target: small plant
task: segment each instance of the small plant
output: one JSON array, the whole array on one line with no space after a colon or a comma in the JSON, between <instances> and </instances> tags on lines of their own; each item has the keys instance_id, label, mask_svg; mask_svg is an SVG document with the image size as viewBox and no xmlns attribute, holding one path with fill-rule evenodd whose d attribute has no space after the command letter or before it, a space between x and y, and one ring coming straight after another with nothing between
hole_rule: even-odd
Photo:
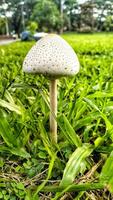
<instances>
[{"instance_id":1,"label":"small plant","mask_svg":"<svg viewBox=\"0 0 113 200\"><path fill-rule=\"evenodd\" d=\"M28 32L29 30L31 34L34 34L38 28L38 23L33 21L30 21L28 27L27 25Z\"/></svg>"}]
</instances>

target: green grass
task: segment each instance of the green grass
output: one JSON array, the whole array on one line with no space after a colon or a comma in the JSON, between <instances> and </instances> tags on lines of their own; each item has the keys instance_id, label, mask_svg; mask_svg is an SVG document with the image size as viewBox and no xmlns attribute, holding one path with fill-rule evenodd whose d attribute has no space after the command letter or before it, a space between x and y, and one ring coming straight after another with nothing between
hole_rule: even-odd
<instances>
[{"instance_id":1,"label":"green grass","mask_svg":"<svg viewBox=\"0 0 113 200\"><path fill-rule=\"evenodd\" d=\"M26 75L22 71L22 61L34 42L19 42L6 46L0 46L0 136L0 198L12 200L21 199L29 200L36 199L63 199L97 199L113 199L112 193L113 189L113 174L112 170L113 166L113 80L113 34L79 34L64 34L63 36L70 44L73 47L79 58L81 66L80 73L72 78L61 78L58 83L58 145L53 146L49 137L49 108L48 104L49 92L49 80L41 76Z\"/></svg>"}]
</instances>

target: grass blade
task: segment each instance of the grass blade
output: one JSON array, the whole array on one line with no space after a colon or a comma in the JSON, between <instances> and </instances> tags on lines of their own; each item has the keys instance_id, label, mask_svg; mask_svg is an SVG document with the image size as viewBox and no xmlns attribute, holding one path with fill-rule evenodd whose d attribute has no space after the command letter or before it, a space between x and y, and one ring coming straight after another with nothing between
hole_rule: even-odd
<instances>
[{"instance_id":1,"label":"grass blade","mask_svg":"<svg viewBox=\"0 0 113 200\"><path fill-rule=\"evenodd\" d=\"M83 99L89 106L90 104L90 108L91 107L97 111L100 112L99 108L92 102L94 101L91 101L91 100L87 98L83 98Z\"/></svg>"},{"instance_id":2,"label":"grass blade","mask_svg":"<svg viewBox=\"0 0 113 200\"><path fill-rule=\"evenodd\" d=\"M1 111L0 116L0 134L7 145L11 147L16 146L16 138L12 132L12 131L8 122L6 118Z\"/></svg>"},{"instance_id":3,"label":"grass blade","mask_svg":"<svg viewBox=\"0 0 113 200\"><path fill-rule=\"evenodd\" d=\"M18 147L18 145L16 137L13 133L9 124L9 123L6 118L3 112L1 112L0 119L0 134L2 137L4 141L7 145L9 147L4 147L4 151L5 150L12 153L13 154L21 157L28 158L30 157L30 154L27 153L24 148L22 148Z\"/></svg>"},{"instance_id":4,"label":"grass blade","mask_svg":"<svg viewBox=\"0 0 113 200\"><path fill-rule=\"evenodd\" d=\"M11 111L13 111L20 115L22 114L22 111L20 107L15 104L7 102L7 101L0 99L0 106L8 109Z\"/></svg>"},{"instance_id":5,"label":"grass blade","mask_svg":"<svg viewBox=\"0 0 113 200\"><path fill-rule=\"evenodd\" d=\"M71 185L67 187L66 192L75 192L84 191L95 190L100 189L104 189L105 185L104 184L99 182L100 183L91 183L77 184L78 185L74 184L71 184ZM64 186L46 186L41 190L44 192L54 192L52 191L57 192L61 192L66 189L65 188Z\"/></svg>"},{"instance_id":6,"label":"grass blade","mask_svg":"<svg viewBox=\"0 0 113 200\"><path fill-rule=\"evenodd\" d=\"M20 148L8 147L2 145L2 147L0 144L0 152L7 154L5 153L11 153L11 154L25 158L30 158L31 157L29 153L26 152L24 148Z\"/></svg>"},{"instance_id":7,"label":"grass blade","mask_svg":"<svg viewBox=\"0 0 113 200\"><path fill-rule=\"evenodd\" d=\"M113 191L113 150L110 155L106 161L102 169L100 176L100 182L101 182L107 185L107 187L112 193Z\"/></svg>"},{"instance_id":8,"label":"grass blade","mask_svg":"<svg viewBox=\"0 0 113 200\"><path fill-rule=\"evenodd\" d=\"M62 131L65 136L69 141L69 142L73 144L77 147L81 146L82 144L82 143L79 137L76 133L73 128L64 114L62 115L58 118L58 123ZM64 124L64 126L63 126L61 122L65 123Z\"/></svg>"},{"instance_id":9,"label":"grass blade","mask_svg":"<svg viewBox=\"0 0 113 200\"><path fill-rule=\"evenodd\" d=\"M103 182L108 183L111 178L113 175L113 151L112 151L109 157L106 161L102 169L100 176L100 181Z\"/></svg>"},{"instance_id":10,"label":"grass blade","mask_svg":"<svg viewBox=\"0 0 113 200\"><path fill-rule=\"evenodd\" d=\"M71 156L69 160L66 165L65 169L64 170L63 177L61 181L60 186L67 186L73 183L73 182L75 178L78 174L80 171L80 167L82 163L91 153L93 149L92 148L90 145L85 145L81 147L78 147L75 151Z\"/></svg>"},{"instance_id":11,"label":"grass blade","mask_svg":"<svg viewBox=\"0 0 113 200\"><path fill-rule=\"evenodd\" d=\"M87 96L87 98L104 98L113 97L113 93L110 93L99 91L97 92L96 92L93 94Z\"/></svg>"},{"instance_id":12,"label":"grass blade","mask_svg":"<svg viewBox=\"0 0 113 200\"><path fill-rule=\"evenodd\" d=\"M43 189L45 185L48 181L49 177L50 179L51 174L54 164L56 158L55 154L51 159L50 164L49 162L48 174L46 180L40 185L38 187L33 196L34 199L38 193Z\"/></svg>"}]
</instances>

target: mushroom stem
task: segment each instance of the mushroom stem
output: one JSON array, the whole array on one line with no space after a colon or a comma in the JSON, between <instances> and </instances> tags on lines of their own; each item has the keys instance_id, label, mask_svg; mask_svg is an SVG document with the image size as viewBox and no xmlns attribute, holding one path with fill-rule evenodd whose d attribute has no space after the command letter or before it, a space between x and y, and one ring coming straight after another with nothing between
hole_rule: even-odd
<instances>
[{"instance_id":1,"label":"mushroom stem","mask_svg":"<svg viewBox=\"0 0 113 200\"><path fill-rule=\"evenodd\" d=\"M50 82L50 129L51 139L53 143L57 143L57 122L55 118L56 115L57 117L57 81L56 79L52 79Z\"/></svg>"}]
</instances>

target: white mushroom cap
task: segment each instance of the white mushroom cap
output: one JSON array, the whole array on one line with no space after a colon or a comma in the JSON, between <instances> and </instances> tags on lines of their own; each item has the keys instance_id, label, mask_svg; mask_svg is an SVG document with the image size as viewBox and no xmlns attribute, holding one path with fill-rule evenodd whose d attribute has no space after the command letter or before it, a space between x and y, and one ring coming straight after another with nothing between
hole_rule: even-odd
<instances>
[{"instance_id":1,"label":"white mushroom cap","mask_svg":"<svg viewBox=\"0 0 113 200\"><path fill-rule=\"evenodd\" d=\"M41 74L51 77L53 77L70 76L75 74L79 72L79 69L80 67L78 59L74 51L68 43L63 39L59 36L54 34L48 34L48 35L38 41L30 50L25 58L23 65L23 71L28 73Z\"/></svg>"}]
</instances>

